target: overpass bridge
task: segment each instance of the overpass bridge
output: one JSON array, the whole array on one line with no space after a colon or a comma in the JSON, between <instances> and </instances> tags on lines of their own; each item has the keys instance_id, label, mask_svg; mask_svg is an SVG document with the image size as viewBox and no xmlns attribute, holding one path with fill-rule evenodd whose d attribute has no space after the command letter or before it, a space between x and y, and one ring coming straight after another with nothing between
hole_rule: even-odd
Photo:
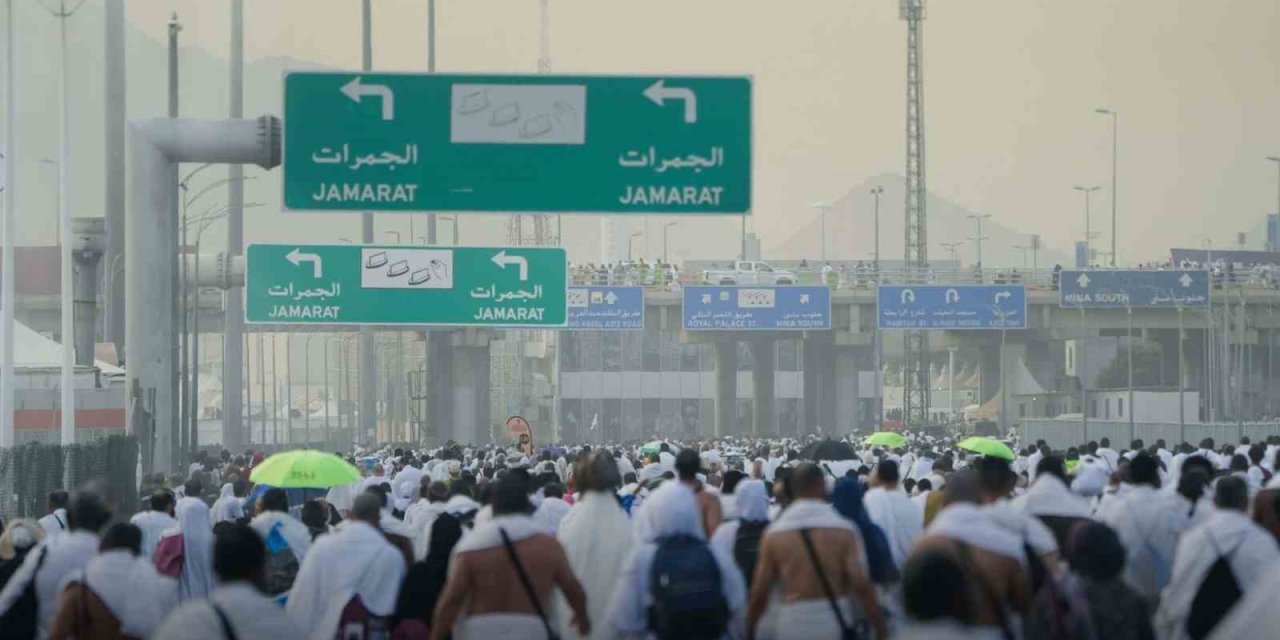
<instances>
[{"instance_id":1,"label":"overpass bridge","mask_svg":"<svg viewBox=\"0 0 1280 640\"><path fill-rule=\"evenodd\" d=\"M643 438L656 433L765 434L845 431L875 424L882 407L892 412L896 362L902 357L898 332L884 331L877 342L875 284L907 282L907 275L886 270L877 275L864 267L841 271L833 290L830 331L683 331L680 287L698 283L699 273L685 272L666 277L637 269L614 274L575 268L572 283L644 286L645 330L632 331L520 331L384 327L382 356L398 366L382 366L379 397L385 400L389 438L407 423L420 436L469 442L487 440L494 424L517 412L563 439L608 440ZM1091 382L1121 348L1132 326L1133 339L1158 347L1160 388L1186 388L1200 399L1187 420L1277 415L1273 360L1280 291L1250 276L1216 280L1209 307L1200 309L1063 309L1050 271L950 270L930 274L930 284L1018 283L1027 288L1028 321L1026 330L948 330L931 332L934 413L940 420L963 405L989 403L1005 388L1004 423L1082 412L1081 377ZM336 397L336 407L352 406L355 358L351 326L276 326L250 329L246 362L253 400L263 417L279 414L278 378L286 375L294 406ZM202 362L216 365L223 310L221 293L207 285L190 298L198 308ZM19 317L39 331L56 332L58 312L56 291L20 298ZM949 360L953 355L969 383L958 401L947 393ZM799 269L799 283L820 282L821 271ZM317 332L331 334L328 340L305 340ZM271 373L261 364L269 357Z\"/></svg>"}]
</instances>

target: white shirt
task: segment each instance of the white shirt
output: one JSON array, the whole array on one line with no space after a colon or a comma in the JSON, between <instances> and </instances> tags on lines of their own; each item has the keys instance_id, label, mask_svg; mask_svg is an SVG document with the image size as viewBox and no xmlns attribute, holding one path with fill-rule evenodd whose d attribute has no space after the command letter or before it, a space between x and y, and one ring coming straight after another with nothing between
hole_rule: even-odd
<instances>
[{"instance_id":1,"label":"white shirt","mask_svg":"<svg viewBox=\"0 0 1280 640\"><path fill-rule=\"evenodd\" d=\"M217 606L238 638L284 640L304 637L303 632L290 617L286 616L280 606L249 584L241 582L233 582L219 587L212 592L209 598L187 602L170 614L153 637L153 640L174 640L219 639L226 637L220 620L211 603Z\"/></svg>"},{"instance_id":2,"label":"white shirt","mask_svg":"<svg viewBox=\"0 0 1280 640\"><path fill-rule=\"evenodd\" d=\"M61 533L67 530L67 514L65 509L59 508L52 513L40 518L37 523L44 531L46 535L52 535Z\"/></svg>"},{"instance_id":3,"label":"white shirt","mask_svg":"<svg viewBox=\"0 0 1280 640\"><path fill-rule=\"evenodd\" d=\"M1192 602L1211 567L1220 556L1226 556L1242 593L1246 594L1280 567L1280 550L1271 534L1254 523L1244 513L1232 510L1216 510L1205 523L1186 531L1178 545L1170 582L1163 592L1155 620L1160 637L1174 639L1186 638L1185 625Z\"/></svg>"},{"instance_id":4,"label":"white shirt","mask_svg":"<svg viewBox=\"0 0 1280 640\"><path fill-rule=\"evenodd\" d=\"M155 511L145 511L136 514L130 519L130 523L138 527L142 532L141 555L146 558L152 558L154 552L163 532L167 530L178 526L178 521L167 513Z\"/></svg>"},{"instance_id":5,"label":"white shirt","mask_svg":"<svg viewBox=\"0 0 1280 640\"><path fill-rule=\"evenodd\" d=\"M1096 515L1097 519L1115 529L1127 552L1127 560L1124 574L1124 580L1148 601L1154 601L1167 583L1174 559L1177 544L1182 533L1190 524L1188 517L1188 503L1178 495L1159 491L1147 485L1137 485L1101 504Z\"/></svg>"},{"instance_id":6,"label":"white shirt","mask_svg":"<svg viewBox=\"0 0 1280 640\"><path fill-rule=\"evenodd\" d=\"M915 541L921 534L923 527L923 510L917 505L900 489L888 490L882 487L875 487L866 492L863 501L870 519L882 529L888 540L895 565L901 567L905 561Z\"/></svg>"},{"instance_id":7,"label":"white shirt","mask_svg":"<svg viewBox=\"0 0 1280 640\"><path fill-rule=\"evenodd\" d=\"M354 595L360 595L365 607L375 615L384 616L393 613L400 585L406 572L404 559L400 551L388 542L381 531L362 521L346 520L334 532L318 538L302 563L286 606L286 611L295 623L304 629L305 636L317 640L334 638L341 611Z\"/></svg>"},{"instance_id":8,"label":"white shirt","mask_svg":"<svg viewBox=\"0 0 1280 640\"><path fill-rule=\"evenodd\" d=\"M72 571L83 569L97 553L99 544L98 536L80 529L47 538L30 551L19 568L0 592L0 613L6 612L20 597L34 576L35 582L35 593L38 605L38 637L44 637L48 634L56 608L63 580ZM45 556L38 572L34 569L43 554Z\"/></svg>"}]
</instances>

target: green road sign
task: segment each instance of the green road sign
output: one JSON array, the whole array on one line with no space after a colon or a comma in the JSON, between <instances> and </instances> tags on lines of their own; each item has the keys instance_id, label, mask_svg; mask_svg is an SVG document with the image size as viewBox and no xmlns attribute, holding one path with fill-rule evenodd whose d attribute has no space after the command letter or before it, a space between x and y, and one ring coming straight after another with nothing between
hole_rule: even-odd
<instances>
[{"instance_id":1,"label":"green road sign","mask_svg":"<svg viewBox=\"0 0 1280 640\"><path fill-rule=\"evenodd\" d=\"M247 251L245 286L246 321L254 323L298 324L443 325L556 327L566 325L567 258L563 248L506 248L267 244L250 244Z\"/></svg>"},{"instance_id":2,"label":"green road sign","mask_svg":"<svg viewBox=\"0 0 1280 640\"><path fill-rule=\"evenodd\" d=\"M285 76L284 205L294 210L657 213L737 214L751 210L752 86L750 78L670 77L513 76L291 72Z\"/></svg>"}]
</instances>

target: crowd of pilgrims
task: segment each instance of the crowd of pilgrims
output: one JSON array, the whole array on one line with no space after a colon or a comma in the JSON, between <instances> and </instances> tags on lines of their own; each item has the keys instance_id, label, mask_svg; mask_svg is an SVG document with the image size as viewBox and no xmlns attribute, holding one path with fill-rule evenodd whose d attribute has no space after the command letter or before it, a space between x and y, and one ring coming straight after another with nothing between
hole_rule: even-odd
<instances>
[{"instance_id":1,"label":"crowd of pilgrims","mask_svg":"<svg viewBox=\"0 0 1280 640\"><path fill-rule=\"evenodd\" d=\"M531 456L497 446L361 452L348 458L364 475L359 482L318 491L251 486L248 479L261 454L199 456L185 475L144 477L141 511L127 518L116 512L116 490L98 481L50 496L47 516L6 522L0 540L0 638L284 639L789 638L1193 639L1268 636L1280 597L1280 479L1275 474L1277 442L1166 447L1164 441L1113 448L1107 439L1056 452L1043 442L1014 448L1014 460L959 451L953 438L908 433L906 445L892 449L865 446L852 436L841 460L807 460L800 441L731 439L640 447L550 447Z\"/></svg>"}]
</instances>

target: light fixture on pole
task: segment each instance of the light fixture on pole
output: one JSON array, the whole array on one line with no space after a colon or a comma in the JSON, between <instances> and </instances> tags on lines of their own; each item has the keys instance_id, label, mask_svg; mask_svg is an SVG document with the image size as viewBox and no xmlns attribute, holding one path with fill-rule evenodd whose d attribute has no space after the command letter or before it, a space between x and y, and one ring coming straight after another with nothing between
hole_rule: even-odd
<instances>
[{"instance_id":1,"label":"light fixture on pole","mask_svg":"<svg viewBox=\"0 0 1280 640\"><path fill-rule=\"evenodd\" d=\"M810 206L819 210L821 217L821 246L820 259L825 263L827 259L826 251L827 243L827 216L831 208L830 204L823 202L816 202Z\"/></svg>"},{"instance_id":2,"label":"light fixture on pole","mask_svg":"<svg viewBox=\"0 0 1280 640\"><path fill-rule=\"evenodd\" d=\"M1016 244L1012 247L1022 252L1022 257L1023 267L1026 268L1028 267L1028 251L1032 250L1034 245L1020 245Z\"/></svg>"},{"instance_id":3,"label":"light fixture on pole","mask_svg":"<svg viewBox=\"0 0 1280 640\"><path fill-rule=\"evenodd\" d=\"M1097 108L1094 113L1110 116L1112 121L1112 164L1111 201L1111 242L1110 265L1113 269L1116 265L1117 239L1117 196L1118 192L1117 183L1118 118L1118 114L1113 110L1106 108Z\"/></svg>"},{"instance_id":4,"label":"light fixture on pole","mask_svg":"<svg viewBox=\"0 0 1280 640\"><path fill-rule=\"evenodd\" d=\"M984 268L983 253L983 242L986 238L983 234L983 221L992 217L991 214L971 214L966 217L976 221L976 235L968 238L976 243L976 266L980 269Z\"/></svg>"},{"instance_id":5,"label":"light fixture on pole","mask_svg":"<svg viewBox=\"0 0 1280 640\"><path fill-rule=\"evenodd\" d=\"M1085 257L1086 266L1092 263L1093 252L1092 243L1093 234L1091 226L1090 209L1090 194L1100 189L1100 186L1092 186L1088 187L1077 185L1073 189L1084 193L1085 237Z\"/></svg>"},{"instance_id":6,"label":"light fixture on pole","mask_svg":"<svg viewBox=\"0 0 1280 640\"><path fill-rule=\"evenodd\" d=\"M954 241L950 242L944 242L940 244L949 252L952 261L957 263L957 267L959 263L958 256L958 246L964 243L958 241Z\"/></svg>"},{"instance_id":7,"label":"light fixture on pole","mask_svg":"<svg viewBox=\"0 0 1280 640\"><path fill-rule=\"evenodd\" d=\"M880 197L884 191L883 186L878 185L871 190L874 200L874 229L873 233L874 237L874 265L877 283L879 281L880 265L880 242L879 223Z\"/></svg>"},{"instance_id":8,"label":"light fixture on pole","mask_svg":"<svg viewBox=\"0 0 1280 640\"><path fill-rule=\"evenodd\" d=\"M1270 161L1277 163L1277 204L1276 215L1280 216L1280 156L1269 156L1266 158ZM1280 247L1269 247L1269 251L1280 251ZM1267 241L1270 242L1270 237Z\"/></svg>"}]
</instances>

